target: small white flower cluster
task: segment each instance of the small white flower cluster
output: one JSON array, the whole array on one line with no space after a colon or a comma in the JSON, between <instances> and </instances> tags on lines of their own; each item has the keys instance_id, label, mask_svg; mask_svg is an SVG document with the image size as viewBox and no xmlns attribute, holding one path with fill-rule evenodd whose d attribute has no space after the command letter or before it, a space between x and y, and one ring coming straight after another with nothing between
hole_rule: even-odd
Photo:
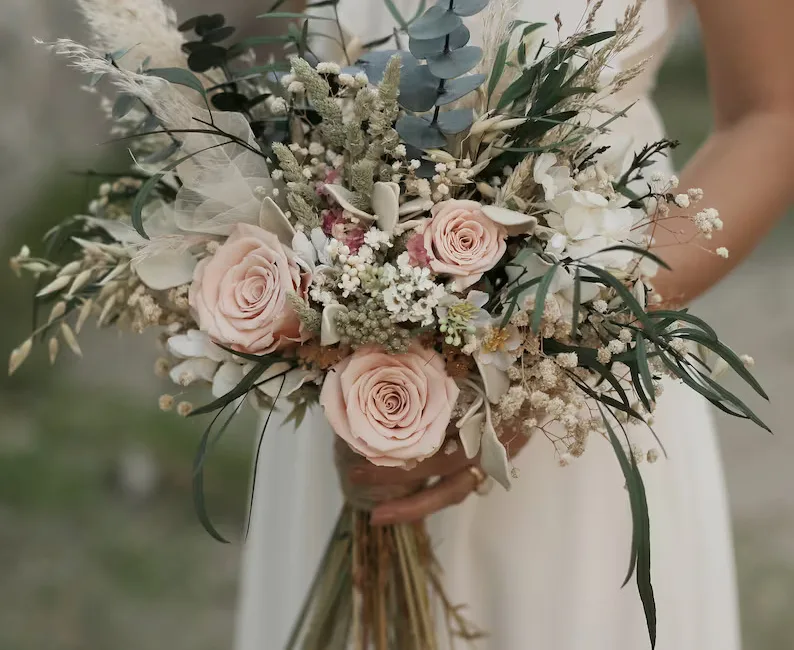
<instances>
[{"instance_id":1,"label":"small white flower cluster","mask_svg":"<svg viewBox=\"0 0 794 650\"><path fill-rule=\"evenodd\" d=\"M723 223L719 216L719 212L713 208L707 208L697 213L692 219L699 232L707 239L711 239L714 231L720 231L723 227Z\"/></svg>"},{"instance_id":2,"label":"small white flower cluster","mask_svg":"<svg viewBox=\"0 0 794 650\"><path fill-rule=\"evenodd\" d=\"M402 253L396 260L397 266L387 263L381 267L380 281L383 287L381 294L384 305L396 322L406 322L419 323L423 326L432 325L435 321L434 311L446 294L445 285L434 283L430 268L413 266L408 253Z\"/></svg>"}]
</instances>

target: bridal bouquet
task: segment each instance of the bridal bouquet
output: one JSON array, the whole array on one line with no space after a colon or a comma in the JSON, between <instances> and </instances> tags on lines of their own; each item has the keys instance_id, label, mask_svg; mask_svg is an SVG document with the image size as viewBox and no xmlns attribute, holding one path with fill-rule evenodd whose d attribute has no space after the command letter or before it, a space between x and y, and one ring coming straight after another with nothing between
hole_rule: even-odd
<instances>
[{"instance_id":1,"label":"bridal bouquet","mask_svg":"<svg viewBox=\"0 0 794 650\"><path fill-rule=\"evenodd\" d=\"M649 426L666 377L678 379L722 410L765 426L741 400L714 379L726 367L763 395L742 359L720 342L712 327L686 310L662 309L652 278L664 261L654 251L655 234L674 218L692 219L705 244L722 223L716 210L700 206L704 194L652 171L652 163L675 142L648 143L634 151L608 134L629 107L612 108L609 100L638 74L642 64L611 74L611 62L637 38L640 1L630 7L612 32L593 31L595 2L575 35L552 42L537 38L540 25L512 19L513 3L497 0L444 0L408 18L385 0L397 24L391 36L364 45L340 26L334 0L316 2L306 15L279 11L282 0L260 18L288 25L287 33L233 41L234 30L220 14L198 16L177 27L172 13L157 0L113 2L78 0L95 32L92 48L64 39L48 45L90 76L89 88L115 90L115 99L104 104L132 155L132 170L105 183L88 209L47 233L45 254L37 258L26 247L12 261L13 268L34 275L37 324L29 339L10 354L13 373L41 340L53 362L64 345L80 355L77 333L92 316L103 327L161 331L167 355L157 367L179 387L209 384L215 400L201 407L165 394L160 407L188 416L215 414L200 440L194 476L198 514L209 533L222 540L204 510L202 469L210 450L245 402L265 411L285 407L296 422L318 401L338 437L375 465L407 468L459 447L505 490L518 478L506 451L515 436L545 436L562 466L575 461L590 444L611 444L625 480L635 529L627 578L636 580L653 644L656 618L650 572L649 517L639 463L656 459L662 449L641 449L629 440L627 424ZM370 528L363 500L350 494L289 646L308 648L438 648L433 613L440 612L452 633L472 639L477 632L445 594L423 525ZM287 55L258 66L251 48L270 42L282 45ZM484 11L483 47L471 46L464 19ZM336 55L318 56L330 44Z\"/></svg>"}]
</instances>

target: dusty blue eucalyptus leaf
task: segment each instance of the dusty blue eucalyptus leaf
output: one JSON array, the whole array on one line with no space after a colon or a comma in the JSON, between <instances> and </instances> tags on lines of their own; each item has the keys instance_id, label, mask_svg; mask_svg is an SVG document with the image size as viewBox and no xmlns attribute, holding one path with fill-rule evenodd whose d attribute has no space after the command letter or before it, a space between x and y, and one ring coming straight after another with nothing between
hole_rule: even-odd
<instances>
[{"instance_id":1,"label":"dusty blue eucalyptus leaf","mask_svg":"<svg viewBox=\"0 0 794 650\"><path fill-rule=\"evenodd\" d=\"M429 119L417 116L407 114L400 117L396 124L395 128L402 139L408 144L421 149L426 149L443 147L446 143L446 139L439 129L437 125L431 125Z\"/></svg>"},{"instance_id":2,"label":"dusty blue eucalyptus leaf","mask_svg":"<svg viewBox=\"0 0 794 650\"><path fill-rule=\"evenodd\" d=\"M429 56L443 53L446 43L446 35L438 38L424 40L413 38L409 39L409 49L414 56L419 59L423 59ZM449 46L450 50L456 50L462 48L469 42L470 36L470 32L466 26L462 24L459 27L449 34Z\"/></svg>"},{"instance_id":3,"label":"dusty blue eucalyptus leaf","mask_svg":"<svg viewBox=\"0 0 794 650\"><path fill-rule=\"evenodd\" d=\"M444 90L437 98L435 104L437 106L443 106L458 100L476 89L483 84L486 78L485 74L474 74L451 80L446 83Z\"/></svg>"},{"instance_id":4,"label":"dusty blue eucalyptus leaf","mask_svg":"<svg viewBox=\"0 0 794 650\"><path fill-rule=\"evenodd\" d=\"M464 17L468 16L472 16L482 11L488 4L490 0L454 0L453 11L456 15Z\"/></svg>"},{"instance_id":5,"label":"dusty blue eucalyptus leaf","mask_svg":"<svg viewBox=\"0 0 794 650\"><path fill-rule=\"evenodd\" d=\"M426 65L417 65L414 58L414 65L405 60L400 81L400 94L398 100L401 106L413 112L424 112L430 110L436 103L438 96L438 81L432 74Z\"/></svg>"},{"instance_id":6,"label":"dusty blue eucalyptus leaf","mask_svg":"<svg viewBox=\"0 0 794 650\"><path fill-rule=\"evenodd\" d=\"M456 109L449 111L440 113L438 119L438 125L441 131L445 134L452 135L457 134L470 128L473 122L473 113L471 109Z\"/></svg>"},{"instance_id":7,"label":"dusty blue eucalyptus leaf","mask_svg":"<svg viewBox=\"0 0 794 650\"><path fill-rule=\"evenodd\" d=\"M128 114L138 100L138 99L135 95L124 92L119 94L113 106L112 113L113 118L117 120L121 119Z\"/></svg>"},{"instance_id":8,"label":"dusty blue eucalyptus leaf","mask_svg":"<svg viewBox=\"0 0 794 650\"><path fill-rule=\"evenodd\" d=\"M428 10L422 17L416 20L411 26L408 31L408 35L412 38L424 40L443 37L457 29L462 23L461 17L439 5L435 5Z\"/></svg>"},{"instance_id":9,"label":"dusty blue eucalyptus leaf","mask_svg":"<svg viewBox=\"0 0 794 650\"><path fill-rule=\"evenodd\" d=\"M441 79L450 79L458 77L472 70L480 61L482 54L481 48L474 46L466 46L461 49L428 57L427 60L431 72L437 77Z\"/></svg>"},{"instance_id":10,"label":"dusty blue eucalyptus leaf","mask_svg":"<svg viewBox=\"0 0 794 650\"><path fill-rule=\"evenodd\" d=\"M378 84L382 79L387 65L392 56L396 54L401 56L403 65L409 64L414 59L408 52L397 50L386 50L369 52L361 56L356 67L365 71L371 83ZM356 74L351 70L344 69L343 72L347 72L351 74Z\"/></svg>"}]
</instances>

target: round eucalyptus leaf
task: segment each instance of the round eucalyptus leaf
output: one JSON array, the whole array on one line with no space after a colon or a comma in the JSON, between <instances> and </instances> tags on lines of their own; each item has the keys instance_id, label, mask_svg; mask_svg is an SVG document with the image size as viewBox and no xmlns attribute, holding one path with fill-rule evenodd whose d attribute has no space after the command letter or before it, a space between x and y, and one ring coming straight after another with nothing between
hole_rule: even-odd
<instances>
[{"instance_id":1,"label":"round eucalyptus leaf","mask_svg":"<svg viewBox=\"0 0 794 650\"><path fill-rule=\"evenodd\" d=\"M483 84L486 78L485 74L474 74L450 80L446 84L443 93L436 98L435 106L443 106L454 102L473 91Z\"/></svg>"},{"instance_id":2,"label":"round eucalyptus leaf","mask_svg":"<svg viewBox=\"0 0 794 650\"><path fill-rule=\"evenodd\" d=\"M210 31L203 34L202 37L203 42L208 43L216 43L224 40L232 35L236 31L236 27L230 26L224 26Z\"/></svg>"},{"instance_id":3,"label":"round eucalyptus leaf","mask_svg":"<svg viewBox=\"0 0 794 650\"><path fill-rule=\"evenodd\" d=\"M488 4L490 0L454 0L453 11L456 15L464 17L474 15L482 11Z\"/></svg>"},{"instance_id":4,"label":"round eucalyptus leaf","mask_svg":"<svg viewBox=\"0 0 794 650\"><path fill-rule=\"evenodd\" d=\"M394 50L368 52L360 57L357 63L366 73L371 83L376 84L380 82L383 77L386 67L391 57L396 54L401 56L403 65L403 69L412 62L416 65L418 65L414 58L404 51ZM352 74L356 74L351 70L346 69L342 71Z\"/></svg>"},{"instance_id":5,"label":"round eucalyptus leaf","mask_svg":"<svg viewBox=\"0 0 794 650\"><path fill-rule=\"evenodd\" d=\"M183 43L181 47L182 51L189 55L190 54L195 51L201 49L206 46L204 42L200 41L189 42Z\"/></svg>"},{"instance_id":6,"label":"round eucalyptus leaf","mask_svg":"<svg viewBox=\"0 0 794 650\"><path fill-rule=\"evenodd\" d=\"M204 15L198 18L195 28L196 33L201 36L213 30L223 27L226 23L225 18L222 14L217 13L210 15Z\"/></svg>"},{"instance_id":7,"label":"round eucalyptus leaf","mask_svg":"<svg viewBox=\"0 0 794 650\"><path fill-rule=\"evenodd\" d=\"M242 112L248 107L248 98L242 94L234 92L224 92L212 96L211 101L214 107L221 111Z\"/></svg>"},{"instance_id":8,"label":"round eucalyptus leaf","mask_svg":"<svg viewBox=\"0 0 794 650\"><path fill-rule=\"evenodd\" d=\"M178 26L178 31L183 32L194 30L197 25L200 19L209 18L205 15L198 15L200 16L195 16L188 19L184 22Z\"/></svg>"},{"instance_id":9,"label":"round eucalyptus leaf","mask_svg":"<svg viewBox=\"0 0 794 650\"><path fill-rule=\"evenodd\" d=\"M443 53L446 43L446 35L438 38L422 40L423 39L410 38L409 43L409 49L414 56L419 59L423 59L429 56ZM450 50L456 50L463 47L469 42L470 36L470 31L463 23L459 27L449 34L449 46Z\"/></svg>"},{"instance_id":10,"label":"round eucalyptus leaf","mask_svg":"<svg viewBox=\"0 0 794 650\"><path fill-rule=\"evenodd\" d=\"M431 124L429 120L422 117L407 114L400 117L396 124L396 129L401 138L408 144L421 149L427 149L443 147L446 143L446 139L437 126Z\"/></svg>"},{"instance_id":11,"label":"round eucalyptus leaf","mask_svg":"<svg viewBox=\"0 0 794 650\"><path fill-rule=\"evenodd\" d=\"M444 134L453 135L469 129L473 122L473 113L471 109L455 109L450 111L439 113L438 124L440 129Z\"/></svg>"},{"instance_id":12,"label":"round eucalyptus leaf","mask_svg":"<svg viewBox=\"0 0 794 650\"><path fill-rule=\"evenodd\" d=\"M204 47L195 49L191 53L188 59L188 65L190 69L195 72L204 72L213 67L217 67L223 64L226 59L226 48L215 45L205 45Z\"/></svg>"},{"instance_id":13,"label":"round eucalyptus leaf","mask_svg":"<svg viewBox=\"0 0 794 650\"><path fill-rule=\"evenodd\" d=\"M412 38L420 39L424 40L438 38L449 34L458 28L462 23L461 17L439 5L436 5L427 10L427 12L413 23L408 30L408 35Z\"/></svg>"},{"instance_id":14,"label":"round eucalyptus leaf","mask_svg":"<svg viewBox=\"0 0 794 650\"><path fill-rule=\"evenodd\" d=\"M437 77L443 79L450 79L458 77L472 70L480 61L482 54L481 48L474 46L466 46L461 49L428 57L427 60L430 71Z\"/></svg>"},{"instance_id":15,"label":"round eucalyptus leaf","mask_svg":"<svg viewBox=\"0 0 794 650\"><path fill-rule=\"evenodd\" d=\"M426 65L411 67L406 65L403 70L400 81L400 94L398 100L401 106L413 112L424 112L430 110L436 103L438 96L438 81L432 74Z\"/></svg>"}]
</instances>

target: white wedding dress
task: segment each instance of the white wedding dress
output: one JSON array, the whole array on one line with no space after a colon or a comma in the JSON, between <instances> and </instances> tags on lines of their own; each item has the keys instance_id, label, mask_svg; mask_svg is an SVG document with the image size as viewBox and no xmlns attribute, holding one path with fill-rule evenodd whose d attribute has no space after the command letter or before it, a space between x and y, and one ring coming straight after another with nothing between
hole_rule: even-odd
<instances>
[{"instance_id":1,"label":"white wedding dress","mask_svg":"<svg viewBox=\"0 0 794 650\"><path fill-rule=\"evenodd\" d=\"M466 502L431 518L430 525L453 601L468 604L468 616L490 635L476 646L483 650L640 650L650 647L640 601L634 583L619 588L627 568L631 535L629 506L621 472L608 442L594 436L584 456L564 469L557 465L550 445L543 436L534 436L515 462L521 474L509 493L497 487L486 497L471 496ZM713 424L705 401L685 387L670 384L661 399L655 427L670 457L641 467L647 488L652 530L652 575L658 601L658 650L738 650L738 619L729 518ZM341 503L331 452L333 434L317 408L296 432L272 422L262 441L258 461L250 531L243 557L236 650L282 650ZM673 0L648 0L643 14L644 32L626 64L655 54L646 74L618 99L624 105L637 101L628 118L616 122L614 129L643 143L660 138L663 127L648 98L657 65L685 7ZM341 0L342 24L365 42L389 33L393 22L381 0ZM554 14L560 12L564 31L575 29L586 9L586 0L523 0L518 18L554 24ZM597 29L610 29L626 9L627 0L605 0ZM394 0L407 16L413 15L417 0ZM639 428L631 433L646 448L655 446ZM469 21L475 40L479 37L475 18Z\"/></svg>"}]
</instances>

